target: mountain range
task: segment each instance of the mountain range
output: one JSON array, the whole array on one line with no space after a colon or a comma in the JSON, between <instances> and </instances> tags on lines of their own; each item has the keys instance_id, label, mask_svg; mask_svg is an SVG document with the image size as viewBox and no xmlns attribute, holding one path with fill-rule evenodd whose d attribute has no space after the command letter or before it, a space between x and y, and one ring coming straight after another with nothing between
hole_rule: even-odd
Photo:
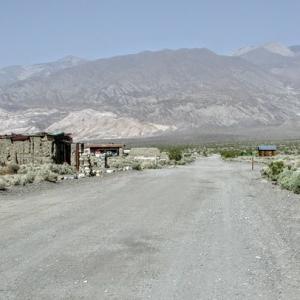
<instances>
[{"instance_id":1,"label":"mountain range","mask_svg":"<svg viewBox=\"0 0 300 300\"><path fill-rule=\"evenodd\" d=\"M219 55L205 48L152 51L97 60L87 60L71 56L53 62L27 66L13 66L0 69L0 133L44 131L72 131L76 140L92 140L114 138L130 138L174 134L182 135L192 132L212 132L223 130L240 132L257 128L258 132L263 128L278 128L283 138L287 130L292 131L299 137L300 121L300 46L286 47L277 43L269 43L261 46L241 48L231 55Z\"/></svg>"}]
</instances>

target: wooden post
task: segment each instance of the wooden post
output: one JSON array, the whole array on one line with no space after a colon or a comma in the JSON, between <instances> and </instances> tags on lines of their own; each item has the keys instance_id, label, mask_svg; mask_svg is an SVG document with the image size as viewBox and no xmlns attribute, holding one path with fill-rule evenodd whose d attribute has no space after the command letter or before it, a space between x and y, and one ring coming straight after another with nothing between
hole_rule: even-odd
<instances>
[{"instance_id":1,"label":"wooden post","mask_svg":"<svg viewBox=\"0 0 300 300\"><path fill-rule=\"evenodd\" d=\"M80 147L79 143L76 143L75 154L75 160L76 170L79 171L80 163L80 152L79 147Z\"/></svg>"},{"instance_id":2,"label":"wooden post","mask_svg":"<svg viewBox=\"0 0 300 300\"><path fill-rule=\"evenodd\" d=\"M252 172L254 169L254 157L252 152Z\"/></svg>"}]
</instances>

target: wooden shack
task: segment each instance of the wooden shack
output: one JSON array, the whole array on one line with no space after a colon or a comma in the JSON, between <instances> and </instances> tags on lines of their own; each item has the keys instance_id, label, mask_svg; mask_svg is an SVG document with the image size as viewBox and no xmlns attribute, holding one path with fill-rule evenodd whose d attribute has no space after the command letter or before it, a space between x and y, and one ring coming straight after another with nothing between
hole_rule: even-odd
<instances>
[{"instance_id":1,"label":"wooden shack","mask_svg":"<svg viewBox=\"0 0 300 300\"><path fill-rule=\"evenodd\" d=\"M271 157L276 155L277 148L276 145L261 145L257 147L258 153L259 156L262 157Z\"/></svg>"}]
</instances>

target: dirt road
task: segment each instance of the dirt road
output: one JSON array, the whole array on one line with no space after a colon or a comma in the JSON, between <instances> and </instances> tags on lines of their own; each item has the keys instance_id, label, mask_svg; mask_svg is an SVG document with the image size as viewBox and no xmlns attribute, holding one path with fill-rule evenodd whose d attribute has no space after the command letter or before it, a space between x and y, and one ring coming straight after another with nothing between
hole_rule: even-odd
<instances>
[{"instance_id":1,"label":"dirt road","mask_svg":"<svg viewBox=\"0 0 300 300\"><path fill-rule=\"evenodd\" d=\"M300 299L300 197L281 190L262 180L258 171L251 172L248 164L222 162L217 156L199 160L193 165L171 169L127 173L101 180L97 178L43 186L26 190L25 194L20 191L0 195L0 299L189 299Z\"/></svg>"}]
</instances>

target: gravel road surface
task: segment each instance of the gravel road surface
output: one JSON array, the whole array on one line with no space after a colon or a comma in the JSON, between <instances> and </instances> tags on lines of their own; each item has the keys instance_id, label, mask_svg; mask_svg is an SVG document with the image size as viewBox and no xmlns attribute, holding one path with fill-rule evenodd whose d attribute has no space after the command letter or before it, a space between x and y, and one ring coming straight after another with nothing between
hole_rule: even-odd
<instances>
[{"instance_id":1,"label":"gravel road surface","mask_svg":"<svg viewBox=\"0 0 300 300\"><path fill-rule=\"evenodd\" d=\"M102 179L98 178L38 186L0 194L0 299L165 299L300 299L300 197L281 190L260 178L258 170L251 172L250 164L223 162L218 156L199 160L192 165L171 169L130 172Z\"/></svg>"}]
</instances>

